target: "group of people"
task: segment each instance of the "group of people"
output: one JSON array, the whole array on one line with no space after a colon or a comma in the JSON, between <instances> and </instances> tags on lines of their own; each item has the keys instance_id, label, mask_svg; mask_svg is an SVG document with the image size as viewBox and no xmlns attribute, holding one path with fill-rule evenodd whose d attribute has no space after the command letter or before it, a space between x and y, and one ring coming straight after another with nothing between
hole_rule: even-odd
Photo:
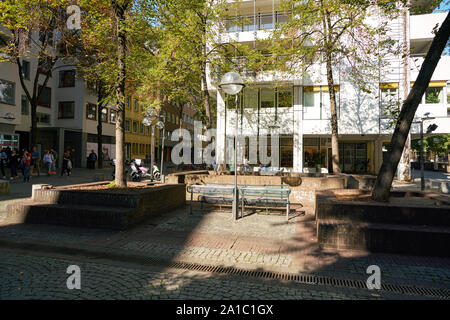
<instances>
[{"instance_id":1,"label":"group of people","mask_svg":"<svg viewBox=\"0 0 450 320\"><path fill-rule=\"evenodd\" d=\"M48 176L56 173L56 168L58 157L58 155L54 149L45 150L44 154L42 158L40 153L35 146L31 152L24 148L21 153L17 148L12 149L8 147L0 149L0 169L2 178L6 180L6 168L10 168L10 180L18 179L18 171L21 170L24 182L30 182L30 177L35 171L40 177L41 163L42 162ZM63 158L61 176L65 173L70 177L72 170L72 152L68 150L64 153Z\"/></svg>"}]
</instances>

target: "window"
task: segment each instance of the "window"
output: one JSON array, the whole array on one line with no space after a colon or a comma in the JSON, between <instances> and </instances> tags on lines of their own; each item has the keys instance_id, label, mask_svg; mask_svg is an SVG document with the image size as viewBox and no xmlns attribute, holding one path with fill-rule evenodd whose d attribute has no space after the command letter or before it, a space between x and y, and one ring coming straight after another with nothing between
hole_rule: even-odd
<instances>
[{"instance_id":1,"label":"window","mask_svg":"<svg viewBox=\"0 0 450 320\"><path fill-rule=\"evenodd\" d=\"M280 108L289 107L287 108L292 107L293 103L293 91L292 87L288 88L278 88L277 92L278 96L277 100L278 102L278 107Z\"/></svg>"},{"instance_id":2,"label":"window","mask_svg":"<svg viewBox=\"0 0 450 320\"><path fill-rule=\"evenodd\" d=\"M39 73L44 74L46 74L51 71L52 65L52 58L50 57L45 57L43 58L39 58L38 65L38 69ZM50 75L51 77L51 74Z\"/></svg>"},{"instance_id":3,"label":"window","mask_svg":"<svg viewBox=\"0 0 450 320\"><path fill-rule=\"evenodd\" d=\"M24 79L29 80L30 80L30 62L23 60L22 63L22 70Z\"/></svg>"},{"instance_id":4,"label":"window","mask_svg":"<svg viewBox=\"0 0 450 320\"><path fill-rule=\"evenodd\" d=\"M261 91L261 108L274 108L275 92L275 90L270 88L262 88Z\"/></svg>"},{"instance_id":5,"label":"window","mask_svg":"<svg viewBox=\"0 0 450 320\"><path fill-rule=\"evenodd\" d=\"M133 133L137 133L138 131L138 122L137 121L133 121Z\"/></svg>"},{"instance_id":6,"label":"window","mask_svg":"<svg viewBox=\"0 0 450 320\"><path fill-rule=\"evenodd\" d=\"M75 70L64 70L59 72L59 87L63 88L66 87L75 87L75 77L76 73Z\"/></svg>"},{"instance_id":7,"label":"window","mask_svg":"<svg viewBox=\"0 0 450 320\"><path fill-rule=\"evenodd\" d=\"M0 103L15 105L15 82L13 82L5 80L0 79Z\"/></svg>"},{"instance_id":8,"label":"window","mask_svg":"<svg viewBox=\"0 0 450 320\"><path fill-rule=\"evenodd\" d=\"M280 137L280 166L283 167L293 167L293 136L289 136L291 137Z\"/></svg>"},{"instance_id":9,"label":"window","mask_svg":"<svg viewBox=\"0 0 450 320\"><path fill-rule=\"evenodd\" d=\"M74 117L74 107L75 103L73 101L70 101L66 102L59 102L58 113L58 118L61 119L73 119Z\"/></svg>"},{"instance_id":10,"label":"window","mask_svg":"<svg viewBox=\"0 0 450 320\"><path fill-rule=\"evenodd\" d=\"M86 108L86 119L93 120L97 120L97 104L87 103Z\"/></svg>"},{"instance_id":11,"label":"window","mask_svg":"<svg viewBox=\"0 0 450 320\"><path fill-rule=\"evenodd\" d=\"M110 123L115 124L116 122L117 113L116 110L110 110Z\"/></svg>"},{"instance_id":12,"label":"window","mask_svg":"<svg viewBox=\"0 0 450 320\"><path fill-rule=\"evenodd\" d=\"M140 134L144 134L144 126L141 122L140 127Z\"/></svg>"},{"instance_id":13,"label":"window","mask_svg":"<svg viewBox=\"0 0 450 320\"><path fill-rule=\"evenodd\" d=\"M246 89L248 88L244 89L244 98L243 100L244 108L253 109L258 109L258 89ZM188 119L189 124L190 123L190 119ZM187 116L187 118L190 118L190 116Z\"/></svg>"},{"instance_id":14,"label":"window","mask_svg":"<svg viewBox=\"0 0 450 320\"><path fill-rule=\"evenodd\" d=\"M28 115L29 113L29 102L26 95L22 95L21 98L21 113L24 115Z\"/></svg>"},{"instance_id":15,"label":"window","mask_svg":"<svg viewBox=\"0 0 450 320\"><path fill-rule=\"evenodd\" d=\"M139 111L139 104L138 100L135 100L134 107L134 111L137 112Z\"/></svg>"},{"instance_id":16,"label":"window","mask_svg":"<svg viewBox=\"0 0 450 320\"><path fill-rule=\"evenodd\" d=\"M126 107L127 109L131 109L131 98L129 95L127 98Z\"/></svg>"},{"instance_id":17,"label":"window","mask_svg":"<svg viewBox=\"0 0 450 320\"><path fill-rule=\"evenodd\" d=\"M399 100L398 93L398 89L396 88L382 88L381 91L381 108L382 116L387 117L392 117L392 112L394 107L399 107L398 104Z\"/></svg>"},{"instance_id":18,"label":"window","mask_svg":"<svg viewBox=\"0 0 450 320\"><path fill-rule=\"evenodd\" d=\"M304 107L314 107L315 105L315 93L312 87L304 87L304 91L303 89L304 95Z\"/></svg>"},{"instance_id":19,"label":"window","mask_svg":"<svg viewBox=\"0 0 450 320\"><path fill-rule=\"evenodd\" d=\"M106 108L102 108L101 119L101 121L107 123L108 121L108 109Z\"/></svg>"},{"instance_id":20,"label":"window","mask_svg":"<svg viewBox=\"0 0 450 320\"><path fill-rule=\"evenodd\" d=\"M125 121L125 130L126 132L130 132L130 121L131 120L127 119Z\"/></svg>"},{"instance_id":21,"label":"window","mask_svg":"<svg viewBox=\"0 0 450 320\"><path fill-rule=\"evenodd\" d=\"M447 117L450 117L450 107L448 107L447 110Z\"/></svg>"},{"instance_id":22,"label":"window","mask_svg":"<svg viewBox=\"0 0 450 320\"><path fill-rule=\"evenodd\" d=\"M450 104L450 83L448 83L447 86L447 104Z\"/></svg>"},{"instance_id":23,"label":"window","mask_svg":"<svg viewBox=\"0 0 450 320\"><path fill-rule=\"evenodd\" d=\"M47 87L46 86L43 90L38 102L38 105L50 108L51 106L51 88ZM39 91L42 90L42 86L39 86Z\"/></svg>"},{"instance_id":24,"label":"window","mask_svg":"<svg viewBox=\"0 0 450 320\"><path fill-rule=\"evenodd\" d=\"M443 87L429 87L426 89L425 96L425 103L428 104L435 104L442 103L443 89Z\"/></svg>"},{"instance_id":25,"label":"window","mask_svg":"<svg viewBox=\"0 0 450 320\"><path fill-rule=\"evenodd\" d=\"M50 124L51 121L50 114L42 113L36 113L37 121L37 123L44 124Z\"/></svg>"},{"instance_id":26,"label":"window","mask_svg":"<svg viewBox=\"0 0 450 320\"><path fill-rule=\"evenodd\" d=\"M145 128L145 135L150 136L150 128L151 127L147 126Z\"/></svg>"}]
</instances>

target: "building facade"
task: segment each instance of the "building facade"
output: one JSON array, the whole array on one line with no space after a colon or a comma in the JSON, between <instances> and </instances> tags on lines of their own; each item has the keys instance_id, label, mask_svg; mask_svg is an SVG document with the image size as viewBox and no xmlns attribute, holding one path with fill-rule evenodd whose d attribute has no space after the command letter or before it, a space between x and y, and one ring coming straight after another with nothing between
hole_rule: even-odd
<instances>
[{"instance_id":1,"label":"building facade","mask_svg":"<svg viewBox=\"0 0 450 320\"><path fill-rule=\"evenodd\" d=\"M249 83L244 89L241 96L238 114L236 115L234 98L227 97L218 87L210 75L208 85L211 93L217 97L217 163L223 163L225 151L228 155L228 163L232 163L235 121L239 123L238 135L246 138L238 164L252 157L249 153L249 144L262 135L279 135L279 167L295 172L331 172L331 134L329 92L327 84L325 66L319 63L312 66L307 76L297 75L285 76L279 72L261 72L250 77L244 75L244 80ZM413 16L408 14L407 34L403 33L401 26L401 16L395 21L389 22L391 32L390 37L397 41L407 41L411 49L405 69L405 61L400 55L391 57L388 65L385 70L380 70L381 82L372 84L372 93L366 93L350 80L345 78L342 71L343 66L335 65L333 69L336 84L338 117L340 162L343 172L354 173L377 173L382 163L383 155L387 150L393 129L391 125L392 117L386 115L384 108L393 99L402 100L405 87L403 79L407 79L408 86L412 86L428 49L434 37L433 28L445 19L447 13L436 13ZM258 39L267 39L277 24L283 23L287 17L276 10L281 1L269 0L241 1L239 13L247 23L239 25L226 22L217 40L223 42L235 41L251 44ZM416 113L416 119L428 112L438 127L435 133L450 133L450 56L443 56L434 73L430 84ZM419 134L419 125L413 124L411 131L412 139L417 138ZM230 21L237 21L240 17L230 17ZM270 138L268 142L270 155Z\"/></svg>"}]
</instances>

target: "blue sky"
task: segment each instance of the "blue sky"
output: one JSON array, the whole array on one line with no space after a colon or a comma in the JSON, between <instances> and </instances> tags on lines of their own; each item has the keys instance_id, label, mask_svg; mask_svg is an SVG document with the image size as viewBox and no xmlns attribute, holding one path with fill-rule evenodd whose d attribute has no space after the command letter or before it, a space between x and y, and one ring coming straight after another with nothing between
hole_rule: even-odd
<instances>
[{"instance_id":1,"label":"blue sky","mask_svg":"<svg viewBox=\"0 0 450 320\"><path fill-rule=\"evenodd\" d=\"M440 3L439 8L435 9L434 12L449 12L450 10L450 1L448 0L444 0Z\"/></svg>"}]
</instances>

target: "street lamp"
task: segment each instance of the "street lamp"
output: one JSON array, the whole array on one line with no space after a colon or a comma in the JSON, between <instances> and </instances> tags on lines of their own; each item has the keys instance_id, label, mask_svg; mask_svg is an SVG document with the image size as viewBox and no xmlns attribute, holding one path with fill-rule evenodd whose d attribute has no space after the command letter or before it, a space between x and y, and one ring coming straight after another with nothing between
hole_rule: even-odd
<instances>
[{"instance_id":1,"label":"street lamp","mask_svg":"<svg viewBox=\"0 0 450 320\"><path fill-rule=\"evenodd\" d=\"M239 201L237 185L237 146L238 124L238 106L239 98L238 93L246 86L243 82L242 78L238 73L234 72L228 72L223 76L219 85L219 88L223 90L227 94L236 96L235 98L236 106L235 104L236 115L235 126L234 149L234 169L235 181L233 203L232 208L232 212L236 220L238 216L238 209ZM226 164L226 154L225 156L225 166Z\"/></svg>"},{"instance_id":2,"label":"street lamp","mask_svg":"<svg viewBox=\"0 0 450 320\"><path fill-rule=\"evenodd\" d=\"M421 191L425 191L424 167L424 148L423 144L424 144L423 123L426 120L431 120L436 118L434 117L429 117L430 113L428 112L424 114L424 116L419 121L413 122L420 125L420 157L419 155L420 160L421 180ZM426 133L428 134L432 132L437 129L438 126L436 124L432 124L427 128L427 132Z\"/></svg>"},{"instance_id":3,"label":"street lamp","mask_svg":"<svg viewBox=\"0 0 450 320\"><path fill-rule=\"evenodd\" d=\"M145 112L144 117L142 123L144 126L149 127L151 126L152 130L151 135L152 133L151 148L151 162L150 169L151 181L153 181L153 173L154 153L154 146L155 126L151 124L153 123L155 119L157 119L158 115L155 109L149 109Z\"/></svg>"},{"instance_id":4,"label":"street lamp","mask_svg":"<svg viewBox=\"0 0 450 320\"><path fill-rule=\"evenodd\" d=\"M164 183L163 170L164 152L165 133L165 116L161 116L159 117L163 120L158 121L156 125L161 132L162 129L162 135L161 152L161 183Z\"/></svg>"}]
</instances>

